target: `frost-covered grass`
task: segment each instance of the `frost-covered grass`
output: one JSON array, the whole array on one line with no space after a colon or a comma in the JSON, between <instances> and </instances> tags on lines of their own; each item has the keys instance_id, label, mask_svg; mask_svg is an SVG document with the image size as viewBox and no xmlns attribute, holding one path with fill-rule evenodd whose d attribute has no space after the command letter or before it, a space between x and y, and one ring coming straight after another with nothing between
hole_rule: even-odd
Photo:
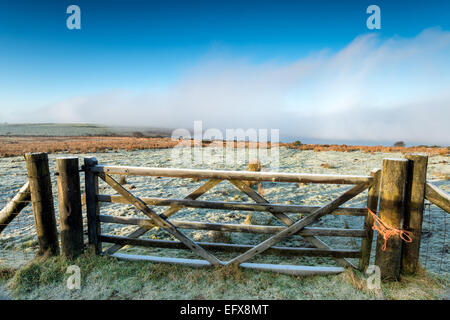
<instances>
[{"instance_id":1,"label":"frost-covered grass","mask_svg":"<svg viewBox=\"0 0 450 320\"><path fill-rule=\"evenodd\" d=\"M299 277L234 268L200 269L171 265L140 262L120 261L113 258L96 256L87 252L74 261L66 261L60 257L46 259L37 259L13 274L6 272L0 281L11 298L26 299L231 299L235 300L242 299L444 299L448 282L444 278L429 274L422 270L418 277L404 277L400 282L381 285L381 289L368 289L366 276L361 273L349 270L339 275ZM81 272L81 290L68 290L66 281L70 275L66 273L68 265L79 265Z\"/></svg>"}]
</instances>

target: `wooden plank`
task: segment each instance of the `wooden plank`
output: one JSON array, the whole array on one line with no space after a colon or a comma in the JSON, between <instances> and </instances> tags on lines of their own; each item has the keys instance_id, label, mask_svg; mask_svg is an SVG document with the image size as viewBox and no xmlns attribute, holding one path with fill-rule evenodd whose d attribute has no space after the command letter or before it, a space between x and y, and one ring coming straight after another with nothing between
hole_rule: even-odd
<instances>
[{"instance_id":1,"label":"wooden plank","mask_svg":"<svg viewBox=\"0 0 450 320\"><path fill-rule=\"evenodd\" d=\"M120 166L97 166L92 170L97 173L112 174L134 175L141 176L155 176L181 178L215 179L228 180L241 180L262 181L281 182L304 183L344 184L353 184L370 183L372 178L369 176L345 175L302 174L296 173L272 172L231 171L219 170L180 169L172 168L156 168L142 167Z\"/></svg>"},{"instance_id":2,"label":"wooden plank","mask_svg":"<svg viewBox=\"0 0 450 320\"><path fill-rule=\"evenodd\" d=\"M83 237L83 226L80 185L79 166L78 158L58 158L56 162L58 195L60 232L62 255L71 259L76 257L82 253L84 248Z\"/></svg>"},{"instance_id":3,"label":"wooden plank","mask_svg":"<svg viewBox=\"0 0 450 320\"><path fill-rule=\"evenodd\" d=\"M168 221L161 217L156 213L145 205L141 200L133 195L110 176L106 174L99 174L99 176L117 192L124 197L129 200L130 204L132 204L155 222L155 224L159 226L171 234L185 245L194 252L209 262L214 265L220 265L223 263L212 255L206 251L194 241L192 240L181 232L174 226Z\"/></svg>"},{"instance_id":4,"label":"wooden plank","mask_svg":"<svg viewBox=\"0 0 450 320\"><path fill-rule=\"evenodd\" d=\"M425 191L425 195L426 199L448 213L450 213L450 195L430 182L427 182L426 185Z\"/></svg>"},{"instance_id":5,"label":"wooden plank","mask_svg":"<svg viewBox=\"0 0 450 320\"><path fill-rule=\"evenodd\" d=\"M404 209L404 198L406 186L408 160L404 159L383 159L380 197L379 216L382 221L387 225L393 228L399 229L403 229ZM401 238L397 236L390 238L385 250L383 250L385 242L384 237L378 232L375 264L380 268L381 275L381 279L387 281L398 280L400 276L402 242Z\"/></svg>"},{"instance_id":6,"label":"wooden plank","mask_svg":"<svg viewBox=\"0 0 450 320\"><path fill-rule=\"evenodd\" d=\"M36 230L39 246L38 255L59 255L59 247L57 230L54 206L48 159L48 155L45 153L28 153L25 156L32 203Z\"/></svg>"},{"instance_id":7,"label":"wooden plank","mask_svg":"<svg viewBox=\"0 0 450 320\"><path fill-rule=\"evenodd\" d=\"M230 224L210 223L189 221L169 220L177 228L201 230L209 230L229 232L258 233L256 234L275 234L285 229L285 227L273 226L250 225L244 224ZM328 228L316 228L306 227L297 234L301 236L312 236L310 235L324 236L355 237L366 238L366 230L362 229L350 229ZM150 219L135 217L124 217L105 215L100 215L99 218L101 222L108 223L112 223L143 226L141 227L151 228L154 224Z\"/></svg>"},{"instance_id":8,"label":"wooden plank","mask_svg":"<svg viewBox=\"0 0 450 320\"><path fill-rule=\"evenodd\" d=\"M364 223L364 228L366 231L366 237L362 239L361 248L362 256L359 262L359 270L364 271L366 270L370 262L371 252L374 232L373 227L374 220L371 214L367 212ZM367 207L373 212L377 212L378 206L379 195L381 178L381 169L376 169L371 172L371 176L373 177L373 182L369 188L368 192Z\"/></svg>"},{"instance_id":9,"label":"wooden plank","mask_svg":"<svg viewBox=\"0 0 450 320\"><path fill-rule=\"evenodd\" d=\"M155 226L154 222L151 219L150 222L147 227L141 227L127 235L127 237L134 239L138 238L143 235L149 230ZM106 249L104 253L108 255L112 255L113 254L125 246L120 244L116 244Z\"/></svg>"},{"instance_id":10,"label":"wooden plank","mask_svg":"<svg viewBox=\"0 0 450 320\"><path fill-rule=\"evenodd\" d=\"M405 205L405 211L403 229L412 232L413 235L411 243L405 242L402 243L402 252L401 273L404 274L412 275L417 273L419 262L419 257L422 229L423 215L425 195L426 176L427 174L428 156L424 154L418 154L408 154L404 157L409 160L408 167L408 175Z\"/></svg>"},{"instance_id":11,"label":"wooden plank","mask_svg":"<svg viewBox=\"0 0 450 320\"><path fill-rule=\"evenodd\" d=\"M287 213L296 213L309 214L320 208L320 206L284 205L286 204L256 203L229 202L196 200L184 199L170 199L160 198L142 197L141 199L146 205L163 206L174 206L179 205L184 207L193 208L228 210L251 211L267 212L270 210L274 212ZM367 208L349 207L340 207L331 212L332 215L367 216ZM99 194L97 196L99 202L123 204L128 204L128 202L122 197L118 195L109 195Z\"/></svg>"},{"instance_id":12,"label":"wooden plank","mask_svg":"<svg viewBox=\"0 0 450 320\"><path fill-rule=\"evenodd\" d=\"M242 263L240 266L244 268L265 271L269 271L284 274L301 276L337 274L346 270L344 268L334 267L315 267L307 266L285 265L268 264L248 263ZM175 258L138 255L116 253L112 256L119 259L134 261L146 261L156 263L161 263L178 264L193 267L209 267L210 265L206 260L191 259Z\"/></svg>"},{"instance_id":13,"label":"wooden plank","mask_svg":"<svg viewBox=\"0 0 450 320\"><path fill-rule=\"evenodd\" d=\"M288 256L305 256L328 257L342 258L343 257L359 258L361 255L361 250L345 249L330 249L314 248L292 247L279 247L275 246L263 252L263 254L268 254ZM147 247L155 247L171 249L187 249L183 243L178 241L146 239L133 239L121 236L107 235L100 235L100 239L104 242L117 244ZM197 244L205 248L216 251L237 252L244 252L256 246L251 245L235 244L221 243L199 242Z\"/></svg>"},{"instance_id":14,"label":"wooden plank","mask_svg":"<svg viewBox=\"0 0 450 320\"><path fill-rule=\"evenodd\" d=\"M184 198L187 200L195 200L221 182L222 181L217 179L213 179L208 181L193 191ZM183 208L184 208L184 205L174 203L161 215L166 218L171 216ZM128 237L137 238L141 236L155 226L156 225L145 227L140 228L128 235ZM114 245L107 250L107 254L111 254L119 250L123 247L119 245ZM126 199L120 196L119 197Z\"/></svg>"},{"instance_id":15,"label":"wooden plank","mask_svg":"<svg viewBox=\"0 0 450 320\"><path fill-rule=\"evenodd\" d=\"M4 230L13 219L20 213L22 209L26 207L31 201L30 191L29 186L28 180L20 189L19 191L13 198L0 212L0 234Z\"/></svg>"},{"instance_id":16,"label":"wooden plank","mask_svg":"<svg viewBox=\"0 0 450 320\"><path fill-rule=\"evenodd\" d=\"M296 233L322 216L327 214L333 210L362 192L368 187L367 182L353 187L337 198L308 216L296 222L281 232L262 242L258 245L228 262L227 264L235 263L239 264L268 249L272 246L285 238L290 236Z\"/></svg>"},{"instance_id":17,"label":"wooden plank","mask_svg":"<svg viewBox=\"0 0 450 320\"><path fill-rule=\"evenodd\" d=\"M269 202L256 192L252 189L246 184L241 181L234 180L229 181L234 185L240 190L246 194L256 202L261 203L269 204ZM314 236L303 236L304 239L316 247L324 249L330 249L330 247L322 241ZM291 226L294 222L293 220L283 213L276 212L269 209L268 211L280 220L287 226ZM349 261L342 259L336 259L338 263L344 266L349 266L354 267Z\"/></svg>"},{"instance_id":18,"label":"wooden plank","mask_svg":"<svg viewBox=\"0 0 450 320\"><path fill-rule=\"evenodd\" d=\"M86 212L88 224L88 241L90 246L92 246L97 254L100 254L102 250L101 243L98 239L98 236L101 232L101 227L98 217L100 210L97 197L98 191L98 176L92 172L92 167L98 164L97 158L92 157L90 158L84 158L85 182L86 206Z\"/></svg>"}]
</instances>

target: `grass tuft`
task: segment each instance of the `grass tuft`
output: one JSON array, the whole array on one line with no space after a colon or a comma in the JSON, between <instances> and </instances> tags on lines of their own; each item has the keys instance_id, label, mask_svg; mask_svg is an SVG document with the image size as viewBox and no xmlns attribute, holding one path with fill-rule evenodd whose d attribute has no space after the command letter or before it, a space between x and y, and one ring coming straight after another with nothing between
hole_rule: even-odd
<instances>
[{"instance_id":1,"label":"grass tuft","mask_svg":"<svg viewBox=\"0 0 450 320\"><path fill-rule=\"evenodd\" d=\"M210 268L192 268L184 266L143 262L120 261L114 258L97 256L91 252L87 252L71 262L61 257L37 258L18 271L4 271L12 297L22 299L436 299L445 298L445 291L448 286L448 279L431 274L422 269L416 277L403 277L399 283L382 283L381 290L368 290L366 283L366 274L348 269L340 275L299 277L252 270L242 269L235 265ZM68 265L76 265L80 267L81 275L81 290L69 290L66 285L69 276L66 272Z\"/></svg>"}]
</instances>

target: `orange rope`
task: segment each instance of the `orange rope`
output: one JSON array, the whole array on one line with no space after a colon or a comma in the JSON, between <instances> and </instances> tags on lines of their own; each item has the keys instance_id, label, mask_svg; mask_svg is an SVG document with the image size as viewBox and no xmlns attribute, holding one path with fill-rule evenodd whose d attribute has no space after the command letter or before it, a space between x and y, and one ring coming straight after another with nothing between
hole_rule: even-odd
<instances>
[{"instance_id":1,"label":"orange rope","mask_svg":"<svg viewBox=\"0 0 450 320\"><path fill-rule=\"evenodd\" d=\"M412 242L413 233L409 231L394 228L388 225L384 222L372 211L368 208L367 208L369 212L372 216L374 220L374 224L372 228L373 230L377 230L379 234L383 236L384 240L384 244L381 251L385 251L387 247L387 242L390 237L397 235L399 235L402 240L409 243Z\"/></svg>"}]
</instances>

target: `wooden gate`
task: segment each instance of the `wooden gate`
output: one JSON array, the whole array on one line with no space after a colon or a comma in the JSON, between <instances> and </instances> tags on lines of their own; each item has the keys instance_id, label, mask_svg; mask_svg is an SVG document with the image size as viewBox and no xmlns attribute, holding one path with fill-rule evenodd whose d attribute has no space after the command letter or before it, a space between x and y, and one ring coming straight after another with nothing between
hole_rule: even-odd
<instances>
[{"instance_id":1,"label":"wooden gate","mask_svg":"<svg viewBox=\"0 0 450 320\"><path fill-rule=\"evenodd\" d=\"M103 166L98 164L96 158L86 158L84 162L89 243L95 247L97 253L124 259L181 264L200 267L237 264L243 267L292 274L322 274L343 272L345 266L355 267L347 258L359 258L359 269L365 269L369 262L373 233L371 216L366 208L340 206L369 188L367 207L376 212L378 202L380 170L375 170L368 176L307 174L270 172L230 171L113 166ZM254 181L351 185L346 191L333 200L321 206L288 205L271 203L245 182ZM121 185L110 175L143 176L206 179L205 183L181 199L139 198ZM284 224L284 226L209 223L194 221L181 221L170 218L183 208L195 208L268 212ZM266 234L272 235L257 245L201 242L196 242L179 229L209 230ZM253 263L247 261L259 254L299 255L329 257L335 259L341 267L318 267ZM125 254L117 252L126 245L180 249L187 249L198 255L202 259L187 259ZM238 202L203 201L197 199L223 181L227 181L255 202L254 203ZM309 226L327 214L357 216L364 217L360 229L318 228ZM119 217L100 213L100 202L131 204L146 215L149 219L134 217ZM317 236L357 237L362 238L361 249L333 249ZM110 223L140 226L137 230L126 236L105 235L101 233L101 223ZM147 239L138 239L154 227L159 227L174 236L178 241ZM278 243L294 235L299 235L314 247L289 247L277 246ZM208 251L230 251L239 252L236 257L228 261L222 261ZM118 195L98 194L98 178L104 180ZM158 214L149 206L164 206L168 207L164 213ZM304 217L295 220L287 213L303 213ZM106 250L102 251L102 242L114 244Z\"/></svg>"}]
</instances>

